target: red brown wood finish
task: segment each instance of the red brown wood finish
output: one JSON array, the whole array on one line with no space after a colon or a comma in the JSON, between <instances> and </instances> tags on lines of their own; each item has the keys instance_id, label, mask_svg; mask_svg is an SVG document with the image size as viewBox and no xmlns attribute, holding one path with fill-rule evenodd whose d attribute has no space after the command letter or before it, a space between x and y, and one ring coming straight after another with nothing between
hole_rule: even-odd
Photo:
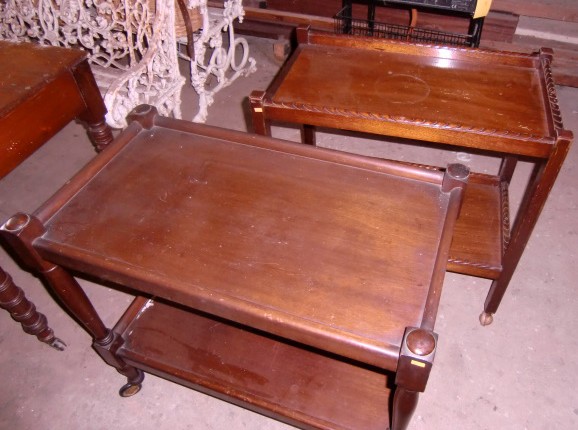
<instances>
[{"instance_id":1,"label":"red brown wood finish","mask_svg":"<svg viewBox=\"0 0 578 430\"><path fill-rule=\"evenodd\" d=\"M0 179L4 177L68 123L76 118L86 123L89 135L96 149L100 150L113 140L112 132L105 122L106 109L83 51L21 43L0 41ZM64 345L47 325L45 316L37 312L35 307L25 296L23 291L13 283L12 278L0 268L0 306L10 312L13 318L21 323L25 331L57 349L62 349Z\"/></svg>"},{"instance_id":2,"label":"red brown wood finish","mask_svg":"<svg viewBox=\"0 0 578 430\"><path fill-rule=\"evenodd\" d=\"M32 215L17 214L2 227L1 234L28 266L41 275L94 339L94 346L104 360L129 378L120 394L129 396L140 389L143 370L307 429L404 429L417 402L418 393L424 391L433 360L437 337L433 332L451 239L469 172L463 165L450 165L445 172L337 152L158 116L151 106L141 106L130 117L130 126L105 150ZM125 286L138 296L112 331L106 328L77 282L68 273L80 273ZM390 418L388 400L394 392Z\"/></svg>"},{"instance_id":3,"label":"red brown wood finish","mask_svg":"<svg viewBox=\"0 0 578 430\"><path fill-rule=\"evenodd\" d=\"M0 93L0 150L2 154L0 177L4 176L72 120L78 119L86 123L89 135L96 149L101 151L112 139L112 133L105 121L106 109L91 71L84 51L55 47L42 46L30 43L15 43L0 41L0 81L2 89Z\"/></svg>"},{"instance_id":4,"label":"red brown wood finish","mask_svg":"<svg viewBox=\"0 0 578 430\"><path fill-rule=\"evenodd\" d=\"M23 290L14 283L10 275L0 268L0 307L9 312L14 320L20 323L25 333L36 336L38 340L47 344L60 351L64 350L66 346L64 342L55 336L53 330L48 326L47 319L45 315L37 311L35 305L29 300L26 297Z\"/></svg>"},{"instance_id":5,"label":"red brown wood finish","mask_svg":"<svg viewBox=\"0 0 578 430\"><path fill-rule=\"evenodd\" d=\"M333 35L300 27L298 31L299 45L267 90L253 92L251 97L254 131L269 136L271 122L279 121L303 125L303 142L314 144L316 126L364 132L450 146L467 151L471 149L504 157L499 174L495 176L472 174L450 253L448 269L464 274L494 279L481 318L483 324L490 323L504 294L572 141L572 132L563 129L550 68L552 53L546 49L533 55L462 48L429 46L368 38ZM510 233L508 187L519 156L535 161L535 170Z\"/></svg>"}]
</instances>

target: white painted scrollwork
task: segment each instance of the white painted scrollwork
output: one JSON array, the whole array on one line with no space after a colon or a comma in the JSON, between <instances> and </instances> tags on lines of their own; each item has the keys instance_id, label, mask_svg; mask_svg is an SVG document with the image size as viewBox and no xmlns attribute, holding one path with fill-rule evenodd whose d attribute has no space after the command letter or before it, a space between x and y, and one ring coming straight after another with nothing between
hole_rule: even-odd
<instances>
[{"instance_id":1,"label":"white painted scrollwork","mask_svg":"<svg viewBox=\"0 0 578 430\"><path fill-rule=\"evenodd\" d=\"M175 0L0 0L0 39L15 41L32 41L54 46L81 47L89 52L89 60L108 110L107 121L112 127L121 128L126 125L125 116L136 106L143 103L155 105L162 115L181 117L181 89L186 79L179 74L177 40L175 33ZM244 13L241 0L226 0L221 8L208 8L206 0L189 0L189 8L198 8L202 18L202 29L194 36L195 58L186 58L191 64L191 82L199 97L199 110L194 120L204 122L207 116L207 108L212 104L215 93L239 77L255 70L255 60L249 57L247 40L234 37L233 20L242 20Z\"/></svg>"},{"instance_id":2,"label":"white painted scrollwork","mask_svg":"<svg viewBox=\"0 0 578 430\"><path fill-rule=\"evenodd\" d=\"M0 0L0 39L15 41L32 41L55 46L81 47L89 52L89 60L108 109L107 121L111 126L120 128L126 126L125 117L137 104L146 103L155 105L161 114L180 117L180 92L185 80L180 74L177 67L176 38L174 34L174 1L158 0L152 4L155 10L150 10L147 0Z\"/></svg>"},{"instance_id":3,"label":"white painted scrollwork","mask_svg":"<svg viewBox=\"0 0 578 430\"><path fill-rule=\"evenodd\" d=\"M223 9L217 8L209 8L206 0L190 0L188 7L193 8L198 7L202 17L202 28L194 39L195 53L194 58L190 58L183 54L179 54L190 62L191 72L191 84L199 96L199 110L193 120L197 122L205 122L208 114L208 107L213 103L215 94L223 88L229 85L238 78L253 72L257 69L255 60L249 56L249 47L245 38L236 37L233 26L234 20L243 21L244 13L241 0L228 0L224 2Z\"/></svg>"}]
</instances>

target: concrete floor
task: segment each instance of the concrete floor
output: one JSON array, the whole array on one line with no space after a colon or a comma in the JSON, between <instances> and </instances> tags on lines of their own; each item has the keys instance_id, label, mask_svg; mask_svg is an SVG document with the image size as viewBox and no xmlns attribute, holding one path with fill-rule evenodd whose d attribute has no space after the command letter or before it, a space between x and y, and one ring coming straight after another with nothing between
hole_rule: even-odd
<instances>
[{"instance_id":1,"label":"concrete floor","mask_svg":"<svg viewBox=\"0 0 578 430\"><path fill-rule=\"evenodd\" d=\"M478 318L490 281L452 274L447 275L436 331L440 340L434 368L426 391L421 398L409 430L438 429L578 429L578 365L575 356L578 346L577 326L578 292L575 280L578 193L575 186L578 175L578 149L574 146L568 157L492 326L481 327ZM0 429L180 429L210 430L262 429L277 430L293 428L281 423L149 375L145 379L143 391L131 398L120 398L117 392L125 380L98 357L90 347L90 338L58 307L38 281L21 270L2 251L0 263L48 318L50 326L69 346L63 353L54 350L25 334L6 312L0 311ZM72 123L0 183L1 218L5 219L18 211L32 211L94 155L84 130ZM258 72L236 83L219 94L210 112L208 124L246 130L246 96L254 89L265 89L280 64L274 60L270 41L250 38L252 54L257 60ZM497 168L497 160L476 155L432 150L339 134L322 133L318 138L320 145L359 153L435 164L458 160L469 163L474 170L492 172ZM130 301L130 296L83 281L83 286L108 325L112 325ZM566 127L578 135L578 89L558 87L558 96ZM529 166L522 164L516 174L511 192L514 207L529 172ZM194 92L188 87L183 94L185 118L192 118L196 98ZM296 129L274 128L274 136L294 140L299 136Z\"/></svg>"}]
</instances>

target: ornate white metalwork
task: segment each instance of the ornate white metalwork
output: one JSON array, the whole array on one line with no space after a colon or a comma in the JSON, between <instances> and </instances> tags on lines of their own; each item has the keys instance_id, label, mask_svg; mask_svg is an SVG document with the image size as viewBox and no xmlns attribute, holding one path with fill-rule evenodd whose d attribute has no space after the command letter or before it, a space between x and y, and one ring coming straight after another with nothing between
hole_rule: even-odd
<instances>
[{"instance_id":1,"label":"ornate white metalwork","mask_svg":"<svg viewBox=\"0 0 578 430\"><path fill-rule=\"evenodd\" d=\"M214 101L214 95L223 88L229 85L238 78L254 72L256 68L256 61L249 56L249 48L246 39L235 36L233 25L235 18L242 22L244 15L242 0L225 0L223 9L217 8L209 8L206 0L190 0L188 7L193 8L198 7L203 21L200 33L196 34L194 42L195 50L195 58L190 58L183 54L179 54L190 62L191 68L191 84L199 96L199 110L193 120L197 122L205 122L208 114L208 108ZM228 34L228 39L224 40L224 34ZM186 40L178 40L182 43Z\"/></svg>"},{"instance_id":2,"label":"ornate white metalwork","mask_svg":"<svg viewBox=\"0 0 578 430\"><path fill-rule=\"evenodd\" d=\"M89 59L109 112L106 120L111 126L121 128L126 125L125 117L137 104L146 103L155 105L161 114L180 117L180 92L185 80L179 73L174 30L174 1L156 0L153 4L155 10L150 10L148 0L0 0L0 39L16 41L34 41L44 44L83 48L89 52Z\"/></svg>"},{"instance_id":3,"label":"ornate white metalwork","mask_svg":"<svg viewBox=\"0 0 578 430\"><path fill-rule=\"evenodd\" d=\"M16 41L30 41L67 47L81 47L89 52L89 59L108 110L107 121L112 127L121 128L126 125L125 116L136 106L142 103L155 105L161 114L181 117L181 90L185 80L179 73L177 43L174 26L175 18L175 0L0 0L0 39ZM223 9L208 8L206 0L189 0L189 8L199 8L203 22L201 31L195 35L195 58L184 57L191 62L191 82L199 97L199 110L194 121L205 122L207 115L207 109L213 102L215 93L241 76L256 71L255 60L249 57L247 40L234 37L233 20L242 20L244 15L242 0L226 0ZM228 43L224 43L223 36L228 33Z\"/></svg>"}]
</instances>

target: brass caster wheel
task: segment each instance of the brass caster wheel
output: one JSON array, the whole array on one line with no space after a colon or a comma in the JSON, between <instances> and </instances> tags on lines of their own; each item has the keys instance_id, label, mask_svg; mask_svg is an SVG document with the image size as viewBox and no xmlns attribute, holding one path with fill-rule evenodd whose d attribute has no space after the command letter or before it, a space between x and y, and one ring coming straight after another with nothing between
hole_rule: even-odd
<instances>
[{"instance_id":1,"label":"brass caster wheel","mask_svg":"<svg viewBox=\"0 0 578 430\"><path fill-rule=\"evenodd\" d=\"M127 383L120 389L119 393L121 397L129 397L133 396L138 393L141 389L142 388L142 384L138 383L139 384Z\"/></svg>"},{"instance_id":2,"label":"brass caster wheel","mask_svg":"<svg viewBox=\"0 0 578 430\"><path fill-rule=\"evenodd\" d=\"M62 340L58 338L54 338L50 343L48 343L51 347L59 351L64 351L67 345Z\"/></svg>"},{"instance_id":3,"label":"brass caster wheel","mask_svg":"<svg viewBox=\"0 0 578 430\"><path fill-rule=\"evenodd\" d=\"M480 315L479 320L482 326L486 326L492 324L493 320L493 314L485 312L482 312Z\"/></svg>"}]
</instances>

